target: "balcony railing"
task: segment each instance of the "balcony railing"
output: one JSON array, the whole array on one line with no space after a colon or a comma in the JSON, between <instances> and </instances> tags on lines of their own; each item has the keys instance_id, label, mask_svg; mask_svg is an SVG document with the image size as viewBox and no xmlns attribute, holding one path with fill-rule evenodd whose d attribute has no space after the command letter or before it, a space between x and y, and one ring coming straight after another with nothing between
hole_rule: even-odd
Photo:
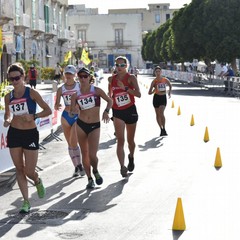
<instances>
[{"instance_id":1,"label":"balcony railing","mask_svg":"<svg viewBox=\"0 0 240 240\"><path fill-rule=\"evenodd\" d=\"M69 38L69 30L66 29L62 30L60 29L58 33L58 40L63 41L67 41Z\"/></svg>"},{"instance_id":2,"label":"balcony railing","mask_svg":"<svg viewBox=\"0 0 240 240\"><path fill-rule=\"evenodd\" d=\"M39 32L43 32L44 34L45 30L45 21L40 19L37 20L37 19L33 20L32 21L32 26L31 30L34 31Z\"/></svg>"},{"instance_id":3,"label":"balcony railing","mask_svg":"<svg viewBox=\"0 0 240 240\"><path fill-rule=\"evenodd\" d=\"M23 14L22 16L18 15L15 16L15 29L23 29L30 28L30 16L27 14Z\"/></svg>"},{"instance_id":4,"label":"balcony railing","mask_svg":"<svg viewBox=\"0 0 240 240\"><path fill-rule=\"evenodd\" d=\"M95 41L87 41L87 46L90 48L94 48L96 46Z\"/></svg>"},{"instance_id":5,"label":"balcony railing","mask_svg":"<svg viewBox=\"0 0 240 240\"><path fill-rule=\"evenodd\" d=\"M126 40L121 42L113 41L107 41L107 47L122 48L131 47L132 45L132 41L130 40Z\"/></svg>"},{"instance_id":6,"label":"balcony railing","mask_svg":"<svg viewBox=\"0 0 240 240\"><path fill-rule=\"evenodd\" d=\"M9 21L14 19L15 12L14 11L14 5L13 1L5 0L0 0L0 24L2 25L8 22Z\"/></svg>"},{"instance_id":7,"label":"balcony railing","mask_svg":"<svg viewBox=\"0 0 240 240\"><path fill-rule=\"evenodd\" d=\"M48 35L57 36L57 24L47 23L46 22L45 29L45 34Z\"/></svg>"}]
</instances>

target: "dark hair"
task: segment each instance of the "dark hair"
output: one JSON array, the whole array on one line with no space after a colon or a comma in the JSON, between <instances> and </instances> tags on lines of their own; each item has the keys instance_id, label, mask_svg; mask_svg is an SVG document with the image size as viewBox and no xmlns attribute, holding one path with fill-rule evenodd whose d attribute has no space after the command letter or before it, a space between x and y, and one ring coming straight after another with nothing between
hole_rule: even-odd
<instances>
[{"instance_id":1,"label":"dark hair","mask_svg":"<svg viewBox=\"0 0 240 240\"><path fill-rule=\"evenodd\" d=\"M17 62L12 64L8 67L7 71L7 75L9 75L9 73L14 71L18 71L23 75L25 76L25 71L21 63Z\"/></svg>"}]
</instances>

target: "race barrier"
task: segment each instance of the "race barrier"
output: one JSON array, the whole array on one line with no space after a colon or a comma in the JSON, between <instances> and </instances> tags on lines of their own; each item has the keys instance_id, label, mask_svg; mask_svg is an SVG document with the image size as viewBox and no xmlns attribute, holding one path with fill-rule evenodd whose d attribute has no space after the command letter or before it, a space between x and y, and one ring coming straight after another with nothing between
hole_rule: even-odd
<instances>
[{"instance_id":1,"label":"race barrier","mask_svg":"<svg viewBox=\"0 0 240 240\"><path fill-rule=\"evenodd\" d=\"M53 139L55 139L58 141L62 140L53 132L57 131L61 124L61 111L58 111L54 110L54 106L56 98L56 92L52 93L46 94L41 95L45 102L49 105L52 110L52 114L50 116L36 119L36 124L39 132L40 140L40 148L45 148L41 142L45 143ZM7 134L8 128L3 127L4 117L4 111L0 111L0 135L1 139L0 146L0 173L1 173L5 172L14 168L14 166L10 155L9 150L7 147ZM41 112L41 107L37 106L37 112Z\"/></svg>"}]
</instances>

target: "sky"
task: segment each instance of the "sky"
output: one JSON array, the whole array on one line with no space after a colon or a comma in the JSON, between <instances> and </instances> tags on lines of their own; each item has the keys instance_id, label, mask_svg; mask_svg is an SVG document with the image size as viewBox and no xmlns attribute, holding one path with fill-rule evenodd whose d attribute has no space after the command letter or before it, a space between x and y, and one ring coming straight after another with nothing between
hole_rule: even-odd
<instances>
[{"instance_id":1,"label":"sky","mask_svg":"<svg viewBox=\"0 0 240 240\"><path fill-rule=\"evenodd\" d=\"M190 0L68 0L68 4L70 5L81 4L85 4L86 9L87 8L98 8L98 12L101 14L106 14L108 13L108 9L116 9L135 8L148 8L148 4L161 3L170 3L170 8L179 8L183 7L184 4L188 4L192 1Z\"/></svg>"}]
</instances>

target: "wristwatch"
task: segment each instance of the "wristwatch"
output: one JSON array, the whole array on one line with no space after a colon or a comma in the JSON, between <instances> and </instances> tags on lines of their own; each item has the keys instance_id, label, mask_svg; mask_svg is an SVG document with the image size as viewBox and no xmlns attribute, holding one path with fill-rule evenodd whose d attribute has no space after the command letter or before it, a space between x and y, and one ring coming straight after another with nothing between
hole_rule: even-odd
<instances>
[{"instance_id":1,"label":"wristwatch","mask_svg":"<svg viewBox=\"0 0 240 240\"><path fill-rule=\"evenodd\" d=\"M34 116L34 120L36 120L38 117L37 113L34 113L33 116Z\"/></svg>"},{"instance_id":2,"label":"wristwatch","mask_svg":"<svg viewBox=\"0 0 240 240\"><path fill-rule=\"evenodd\" d=\"M128 86L125 86L125 91L127 92L129 88Z\"/></svg>"},{"instance_id":3,"label":"wristwatch","mask_svg":"<svg viewBox=\"0 0 240 240\"><path fill-rule=\"evenodd\" d=\"M109 113L110 109L107 108L106 107L105 112Z\"/></svg>"}]
</instances>

